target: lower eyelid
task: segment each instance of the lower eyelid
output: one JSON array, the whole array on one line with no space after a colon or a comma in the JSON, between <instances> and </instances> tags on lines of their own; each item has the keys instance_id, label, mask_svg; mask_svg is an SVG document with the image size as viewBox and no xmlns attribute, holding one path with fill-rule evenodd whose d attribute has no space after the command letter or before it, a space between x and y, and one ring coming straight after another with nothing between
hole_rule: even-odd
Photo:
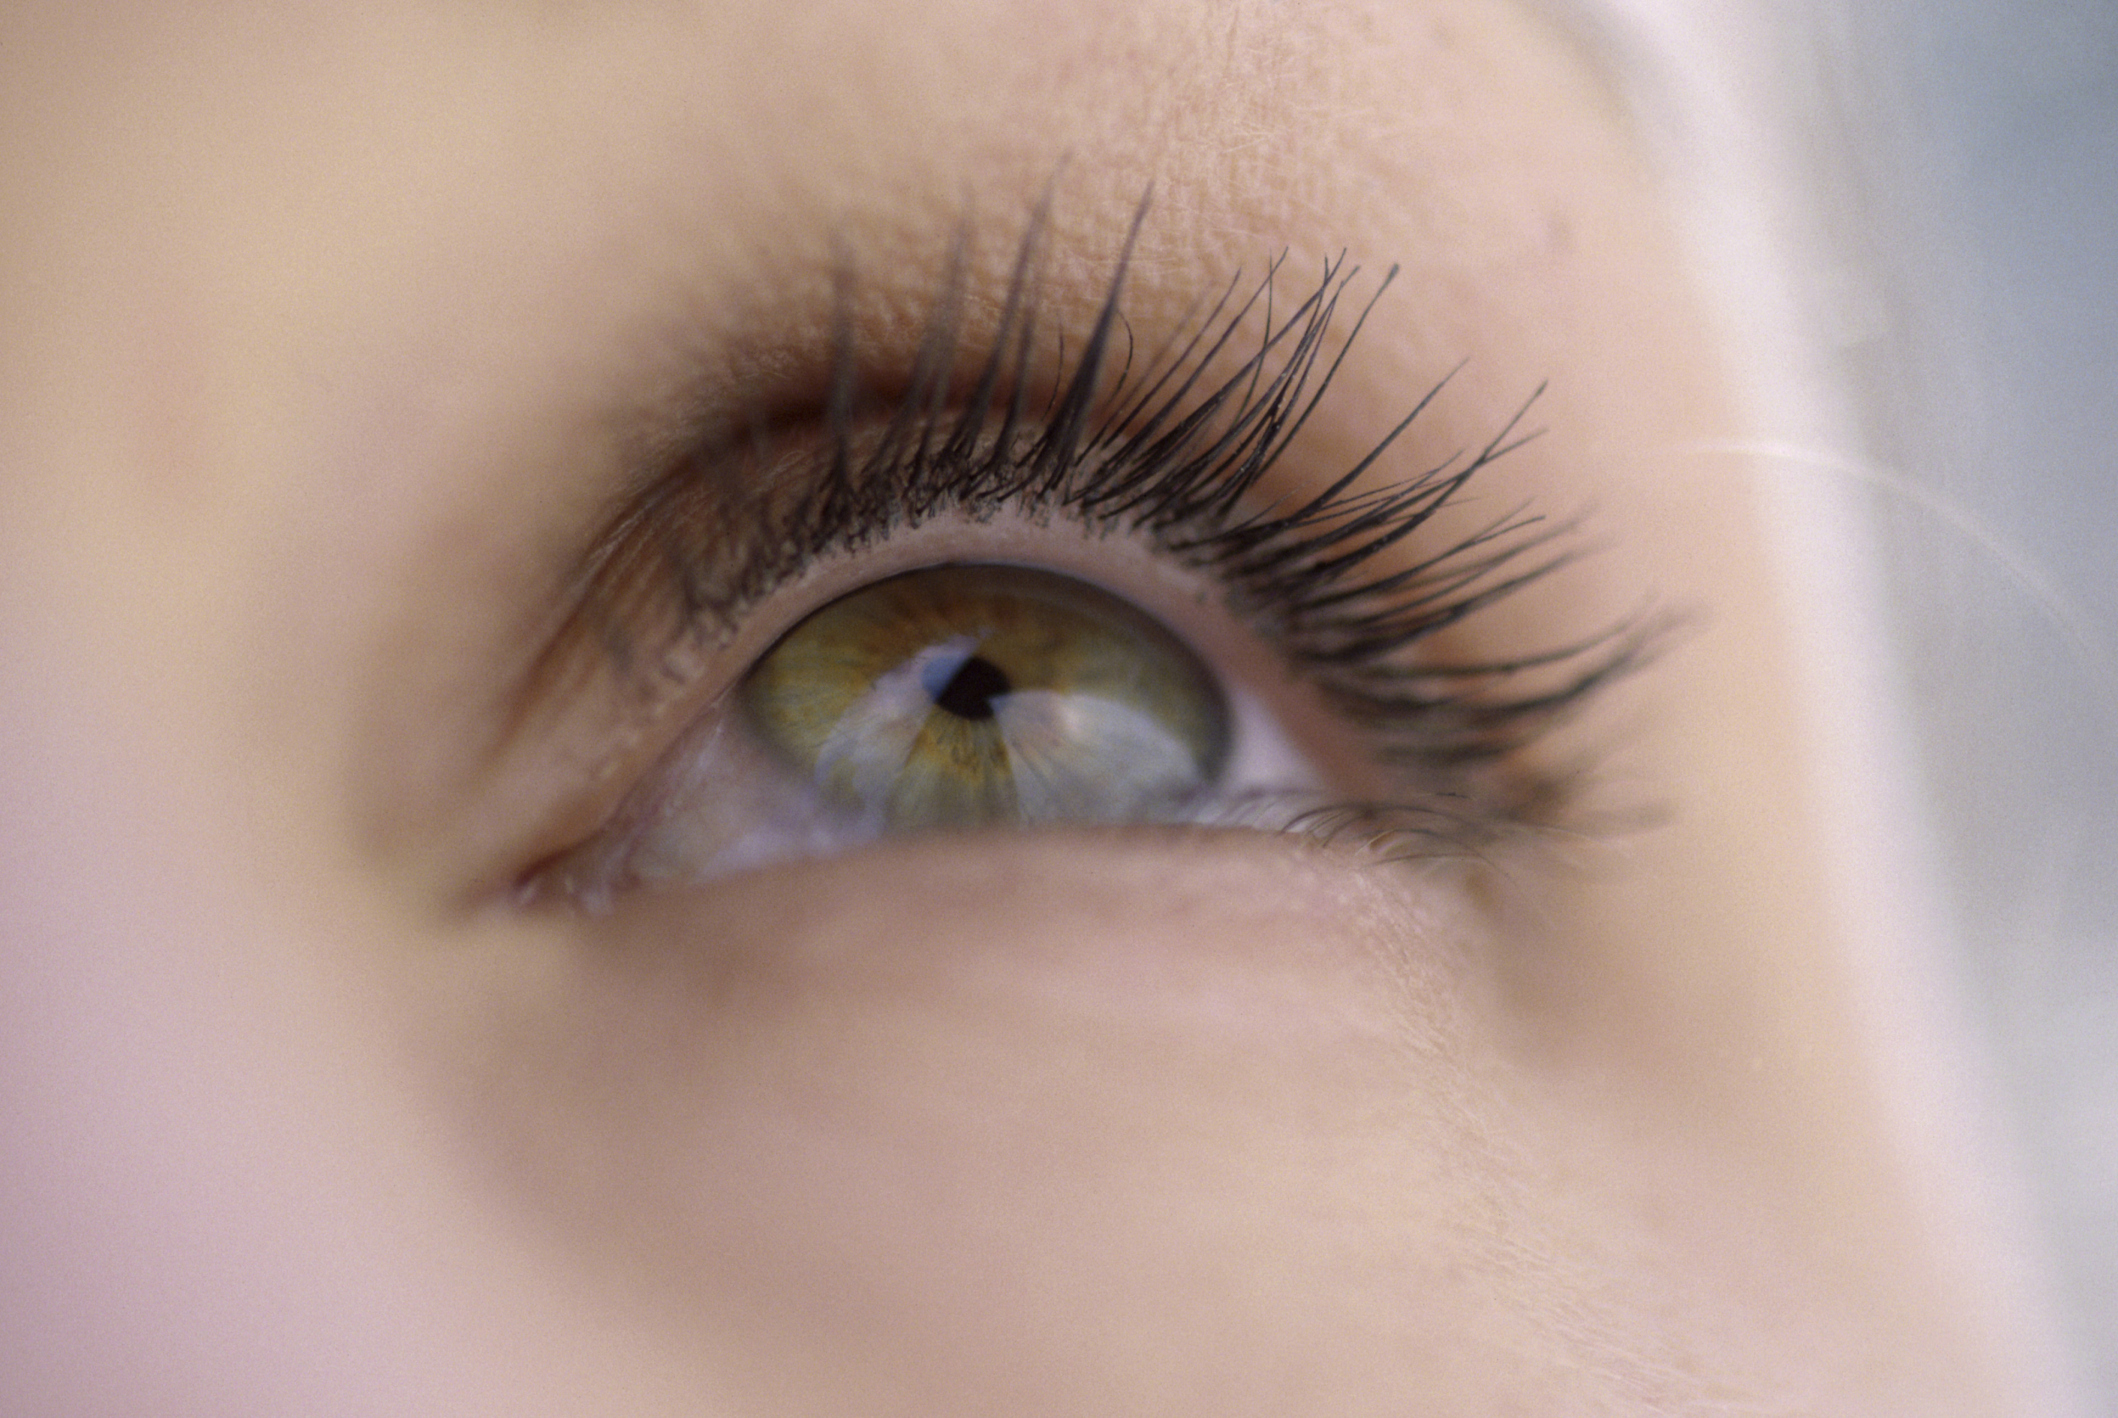
<instances>
[{"instance_id":1,"label":"lower eyelid","mask_svg":"<svg viewBox=\"0 0 2118 1418\"><path fill-rule=\"evenodd\" d=\"M790 947L808 953L829 975L843 953L902 952L938 974L953 968L933 956L934 937L954 924L958 952L1015 954L1019 938L984 924L1010 914L1046 921L1066 913L1127 922L1127 930L1052 930L1050 945L1060 955L1105 955L1153 974L1163 967L1134 949L1133 929L1161 918L1193 957L1220 969L1227 940L1197 928L1201 919L1219 916L1271 919L1284 927L1390 919L1401 928L1375 933L1395 951L1414 940L1433 956L1458 956L1490 921L1452 869L1437 868L1415 894L1322 852L1288 852L1284 839L1255 833L1190 832L1158 828L1060 829L990 838L974 853L949 836L898 838L862 854L776 866L700 890L678 887L585 928L614 953L692 952L703 917L720 949L755 952L768 969L784 961ZM1277 970L1287 964L1285 931L1260 933L1258 963ZM1364 954L1335 962L1357 977L1380 968L1395 978L1403 962ZM877 929L880 921L895 917L901 930ZM1317 942L1298 936L1306 952Z\"/></svg>"}]
</instances>

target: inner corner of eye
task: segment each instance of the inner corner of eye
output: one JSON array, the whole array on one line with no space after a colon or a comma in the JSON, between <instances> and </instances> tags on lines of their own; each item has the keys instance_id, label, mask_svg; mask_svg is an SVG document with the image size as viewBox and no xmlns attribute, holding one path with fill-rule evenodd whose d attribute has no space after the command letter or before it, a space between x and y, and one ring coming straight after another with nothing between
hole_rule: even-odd
<instances>
[{"instance_id":1,"label":"inner corner of eye","mask_svg":"<svg viewBox=\"0 0 2118 1418\"><path fill-rule=\"evenodd\" d=\"M729 699L720 729L679 754L647 792L654 807L629 832L618 871L607 849L597 870L644 880L698 880L780 860L837 853L889 836L926 831L975 832L1051 825L1236 822L1257 802L1316 789L1318 776L1258 696L1142 606L1078 577L1022 564L963 562L924 567L873 580L819 607L788 629L750 664Z\"/></svg>"}]
</instances>

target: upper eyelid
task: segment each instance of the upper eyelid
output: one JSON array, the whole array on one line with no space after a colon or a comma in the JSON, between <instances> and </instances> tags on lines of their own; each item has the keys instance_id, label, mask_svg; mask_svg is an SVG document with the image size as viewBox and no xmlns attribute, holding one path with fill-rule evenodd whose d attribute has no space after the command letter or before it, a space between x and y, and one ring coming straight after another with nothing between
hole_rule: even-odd
<instances>
[{"instance_id":1,"label":"upper eyelid","mask_svg":"<svg viewBox=\"0 0 2118 1418\"><path fill-rule=\"evenodd\" d=\"M983 413L1038 432L1030 459L1065 465L1070 451L1064 440L1123 426L1140 436L1167 432L1170 415L1194 417L1201 406L1236 389L1237 431L1252 446L1271 391L1260 397L1257 380L1303 375L1329 325L1330 306L1359 273L1338 258L1293 311L1274 308L1283 253L1230 310L1243 277L1238 271L1200 317L1197 296L1164 337L1160 366L1136 369L1132 329L1119 310L1131 246L1146 211L1144 201L1097 303L1088 359L1068 349L1064 329L1045 339L1034 267L1043 225L1042 210L1032 217L1008 275L995 329L970 333L983 355L967 363L958 354L966 296L960 231L917 340L899 342L896 354L856 352L851 297L860 285L843 266L834 285L837 309L828 359L811 352L807 377L767 394L750 388L734 403L724 389L689 429L664 417L628 422L631 463L659 462L664 470L637 475L634 491L622 494L569 577L581 626L599 622L598 592L627 568L682 552L672 544L688 534L724 559L727 547L680 524L720 512L737 524L766 501L761 477L781 493L789 480L814 484L828 469L812 438L819 425L840 442L838 456L852 464L890 456L906 422L942 412L943 440L959 443ZM1290 387L1300 405L1276 448L1236 487L1219 480L1232 497L1267 470L1307 421L1352 342L1349 333L1312 390L1296 377ZM745 592L711 594L687 566L674 565L670 580L691 619L704 610L727 622L741 612ZM1219 358L1259 311L1274 328L1230 369ZM1343 481L1348 483L1428 406L1437 384ZM1026 485L1000 492L973 488L965 500L994 502L1029 491ZM1353 334L1394 276L1393 269L1366 298ZM864 449L846 447L856 423L875 435ZM1275 370L1267 357L1294 336L1291 356ZM810 452L787 457L788 444L810 433ZM1092 515L1107 519L1127 509L1100 506ZM606 641L623 661L631 647ZM1475 460L1490 460L1498 439Z\"/></svg>"},{"instance_id":2,"label":"upper eyelid","mask_svg":"<svg viewBox=\"0 0 2118 1418\"><path fill-rule=\"evenodd\" d=\"M682 399L675 417L666 409L620 421L635 487L618 495L564 583L570 607L563 628L523 677L513 699L522 707L549 693L555 681L579 684L583 657L602 658L652 696L657 686L636 679L679 642L715 628L728 633L762 591L758 585L710 588L703 583L712 572L755 552L735 546L768 496L760 483L813 485L829 465L818 445L818 428L842 441L864 427L872 446L840 451L858 464L874 456L872 441L922 407L964 409L976 398L952 344L965 334L963 236L960 231L918 339L889 346L852 338L862 322L850 306L858 285L843 266L832 285L836 306L829 351L766 361L805 373L766 392L744 381L724 381L725 361L703 364L681 388L700 388L703 397ZM1064 331L1035 341L1043 291L1033 289L1033 263L1041 230L1041 212L1024 235L1007 278L997 330L970 332L989 356L975 371L983 382L1018 336L1014 367L985 390L996 412L1044 430L1053 426L1048 405L1074 389L1077 423L1106 418L1163 387L1162 379L1138 380L1117 399L1094 400L1096 373L1070 361ZM1096 301L1105 324L1116 312L1123 265ZM1183 373L1187 388L1208 372L1210 362L1180 357L1165 372ZM773 583L824 548L806 548L760 579ZM1269 297L1276 262L1252 295ZM686 560L687 546L706 549L704 561ZM952 343L937 361L937 331ZM1334 274L1329 268L1312 301L1328 289ZM646 604L656 589L666 593L660 607ZM1219 335L1224 344L1236 331L1232 320ZM1192 336L1211 333L1202 321Z\"/></svg>"}]
</instances>

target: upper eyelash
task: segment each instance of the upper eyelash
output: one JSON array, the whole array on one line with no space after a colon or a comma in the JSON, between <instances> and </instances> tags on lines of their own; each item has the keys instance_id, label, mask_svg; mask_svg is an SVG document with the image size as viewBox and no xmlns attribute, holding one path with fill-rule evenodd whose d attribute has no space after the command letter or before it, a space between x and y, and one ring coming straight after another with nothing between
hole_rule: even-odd
<instances>
[{"instance_id":1,"label":"upper eyelash","mask_svg":"<svg viewBox=\"0 0 2118 1418\"><path fill-rule=\"evenodd\" d=\"M1518 506L1435 553L1398 566L1381 559L1451 503L1478 472L1538 435L1522 428L1541 387L1489 441L1402 481L1361 487L1379 460L1449 384L1442 378L1353 467L1298 505L1256 505L1253 495L1321 401L1397 268L1384 275L1334 349L1328 336L1359 271L1340 256L1284 317L1274 310L1284 255L1244 294L1239 273L1139 364L1121 303L1132 252L1148 207L1140 204L1088 336L1070 360L1062 352L1041 401L1030 392L1038 349L1035 286L1046 209L1034 212L1019 246L996 326L960 398L959 339L967 239L959 236L901 391L875 415L863 405L851 326L852 275L842 266L821 468L754 492L715 526L663 514L714 472L715 458L696 456L649 490L620 522L657 537L689 636L733 628L748 610L825 554L853 551L943 514L981 520L1007 508L1132 534L1220 586L1231 610L1371 739L1377 761L1412 778L1410 796L1296 806L1280 825L1332 838L1352 835L1391 854L1470 848L1501 830L1565 821L1579 772L1514 764L1523 749L1607 683L1644 663L1668 631L1667 618L1638 614L1583 640L1505 659L1440 661L1411 652L1434 635L1577 559L1579 518L1551 521ZM634 647L607 616L604 642L623 665ZM1222 365L1256 316L1255 347Z\"/></svg>"}]
</instances>

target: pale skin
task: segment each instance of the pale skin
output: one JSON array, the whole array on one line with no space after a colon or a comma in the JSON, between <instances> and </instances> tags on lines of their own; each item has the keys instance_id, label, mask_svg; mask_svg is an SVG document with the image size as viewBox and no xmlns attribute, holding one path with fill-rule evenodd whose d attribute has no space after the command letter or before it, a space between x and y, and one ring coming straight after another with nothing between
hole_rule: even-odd
<instances>
[{"instance_id":1,"label":"pale skin","mask_svg":"<svg viewBox=\"0 0 2118 1418\"><path fill-rule=\"evenodd\" d=\"M0 659L8 792L0 797L0 1067L7 1122L0 1407L22 1412L671 1414L2013 1412L2005 1359L1918 1207L1845 974L1846 930L1828 908L1787 646L1741 469L1692 470L1683 451L1750 434L1668 211L1607 82L1564 37L1502 3L814 4L16 8L0 25ZM1404 268L1281 490L1330 479L1444 373L1465 366L1404 449L1407 468L1486 441L1541 382L1540 439L1495 465L1484 496L1594 514L1607 551L1469 622L1464 637L1525 650L1588 633L1646 598L1710 612L1657 665L1600 699L1543 754L1589 750L1653 823L1476 868L1387 866L1271 834L1065 831L907 841L620 900L607 914L517 909L493 891L610 804L571 764L639 775L596 688L511 720L509 703L667 390L702 385L703 419L804 396L846 265L873 363L907 360L953 238L972 223L971 302L993 301L1025 215L1050 191L1048 312L1082 320L1150 182L1127 313L1143 329L1273 255ZM743 668L738 644L660 711L652 741Z\"/></svg>"}]
</instances>

